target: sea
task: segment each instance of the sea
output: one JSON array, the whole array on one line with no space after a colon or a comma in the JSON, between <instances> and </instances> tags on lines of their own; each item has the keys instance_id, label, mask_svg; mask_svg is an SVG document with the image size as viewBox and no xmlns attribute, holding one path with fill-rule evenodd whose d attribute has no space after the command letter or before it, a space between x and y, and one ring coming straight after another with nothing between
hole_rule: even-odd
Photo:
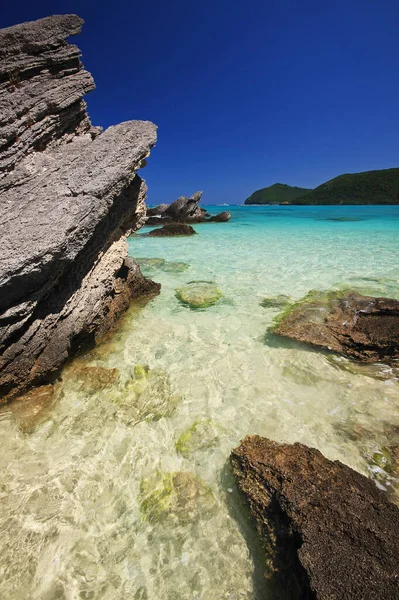
<instances>
[{"instance_id":1,"label":"sea","mask_svg":"<svg viewBox=\"0 0 399 600\"><path fill-rule=\"evenodd\" d=\"M84 355L66 369L57 401L44 419L29 431L22 431L10 410L0 413L0 598L15 600L274 600L273 592L264 576L265 559L252 519L236 487L229 463L229 454L246 435L256 434L281 442L306 444L372 478L376 485L392 495L397 483L385 469L385 449L399 430L399 382L393 365L365 366L273 335L268 331L280 309L262 307L262 299L284 295L296 302L311 290L354 289L362 293L399 299L399 206L207 206L210 214L231 210L230 222L195 224L196 236L152 238L145 227L128 239L130 256L165 260L147 262L145 274L161 284L161 293L147 302L135 303L114 331L95 351ZM215 304L199 310L181 303L175 291L192 281L213 282L223 295ZM103 380L104 369L117 369L115 382ZM92 379L85 383L84 373L94 373Z\"/></svg>"}]
</instances>

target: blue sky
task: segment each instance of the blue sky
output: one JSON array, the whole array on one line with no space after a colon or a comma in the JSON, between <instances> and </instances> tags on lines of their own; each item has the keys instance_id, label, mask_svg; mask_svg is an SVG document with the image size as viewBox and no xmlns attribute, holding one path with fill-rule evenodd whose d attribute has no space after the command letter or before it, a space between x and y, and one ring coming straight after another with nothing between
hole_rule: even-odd
<instances>
[{"instance_id":1,"label":"blue sky","mask_svg":"<svg viewBox=\"0 0 399 600\"><path fill-rule=\"evenodd\" d=\"M92 0L68 1L57 0L15 1L4 0L0 16L1 27L57 13L78 13L86 22L82 34L74 39L83 52L83 63L96 79L97 89L86 97L92 122L105 127L128 119L148 119L159 125L159 140L142 174L149 185L148 203L170 202L180 195L204 189L204 203L242 203L253 190L279 182L311 188L341 173L399 166L399 41L399 0L246 0L176 0L116 1L107 3Z\"/></svg>"}]
</instances>

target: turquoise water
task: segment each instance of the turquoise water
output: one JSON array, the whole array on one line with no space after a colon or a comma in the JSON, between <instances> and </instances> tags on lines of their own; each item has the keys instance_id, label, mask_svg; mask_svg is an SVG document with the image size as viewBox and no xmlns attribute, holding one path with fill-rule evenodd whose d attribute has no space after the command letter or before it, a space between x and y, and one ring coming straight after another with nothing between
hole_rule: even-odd
<instances>
[{"instance_id":1,"label":"turquoise water","mask_svg":"<svg viewBox=\"0 0 399 600\"><path fill-rule=\"evenodd\" d=\"M350 363L266 334L277 311L260 307L262 298L284 294L298 300L311 289L328 289L348 286L372 294L399 298L399 207L231 207L231 222L194 225L199 235L181 238L150 238L145 228L128 240L132 257L156 257L189 264L187 270L176 273L161 266L145 272L163 285L161 293L140 310L133 307L109 341L82 360L85 365L119 369L120 381L93 390L67 372L60 386L60 397L49 417L29 434L22 433L7 411L0 420L3 449L0 473L1 512L0 597L19 599L36 599L245 600L274 599L262 576L262 558L251 521L243 508L227 465L229 453L245 435L256 433L279 441L300 442L319 448L329 459L337 459L374 478L377 485L389 491L397 484L374 459L391 442L399 429L399 382L390 366L356 368ZM193 280L215 281L224 298L204 310L192 310L178 302L174 290ZM171 473L182 473L179 480L184 490L180 508L161 515L150 489L158 493ZM131 385L136 365L148 365L157 383L148 393L144 412L137 411ZM182 452L179 437L198 421L196 443L186 452ZM207 207L214 214L227 207ZM143 481L148 492L143 505ZM198 490L205 490L205 502Z\"/></svg>"}]
</instances>

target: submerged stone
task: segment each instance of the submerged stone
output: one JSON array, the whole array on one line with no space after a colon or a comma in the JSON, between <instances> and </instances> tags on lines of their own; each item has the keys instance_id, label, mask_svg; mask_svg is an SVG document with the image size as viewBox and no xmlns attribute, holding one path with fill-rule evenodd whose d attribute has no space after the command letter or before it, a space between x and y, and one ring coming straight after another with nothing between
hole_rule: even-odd
<instances>
[{"instance_id":1,"label":"submerged stone","mask_svg":"<svg viewBox=\"0 0 399 600\"><path fill-rule=\"evenodd\" d=\"M287 378L300 385L305 385L310 386L315 385L325 380L321 377L316 374L309 368L297 365L293 363L283 367L282 373L283 377Z\"/></svg>"},{"instance_id":2,"label":"submerged stone","mask_svg":"<svg viewBox=\"0 0 399 600\"><path fill-rule=\"evenodd\" d=\"M190 472L174 472L165 474L158 472L151 477L142 481L140 487L140 494L139 499L141 512L144 518L152 522L169 521L175 524L184 524L195 521L207 514L213 507L215 503L213 492L205 483Z\"/></svg>"},{"instance_id":3,"label":"submerged stone","mask_svg":"<svg viewBox=\"0 0 399 600\"><path fill-rule=\"evenodd\" d=\"M333 351L354 359L366 362L386 361L390 362L399 358L399 301L392 299L363 296L355 292L343 291L321 292L312 290L305 298L287 307L275 320L271 329L273 333Z\"/></svg>"},{"instance_id":4,"label":"submerged stone","mask_svg":"<svg viewBox=\"0 0 399 600\"><path fill-rule=\"evenodd\" d=\"M18 397L0 411L11 413L19 428L24 433L29 433L34 430L36 426L43 422L48 417L57 398L56 389L54 386L49 384L32 389L22 396Z\"/></svg>"},{"instance_id":5,"label":"submerged stone","mask_svg":"<svg viewBox=\"0 0 399 600\"><path fill-rule=\"evenodd\" d=\"M210 419L195 421L192 426L182 433L176 442L175 445L177 452L183 455L188 455L198 450L208 449L215 445L218 439L218 435Z\"/></svg>"},{"instance_id":6,"label":"submerged stone","mask_svg":"<svg viewBox=\"0 0 399 600\"><path fill-rule=\"evenodd\" d=\"M266 575L270 583L283 582L285 600L305 599L326 600L336 599L355 600L396 599L398 590L399 511L374 484L371 480L339 462L326 459L318 450L297 443L292 445L277 443L258 436L249 436L231 454L233 469L238 485L247 500L266 552Z\"/></svg>"},{"instance_id":7,"label":"submerged stone","mask_svg":"<svg viewBox=\"0 0 399 600\"><path fill-rule=\"evenodd\" d=\"M167 417L172 414L181 398L179 395L173 393L167 373L163 371L150 369L145 365L136 365L134 368L134 378L128 382L122 392L114 401L124 408L125 415L129 418L130 421L139 422L145 420L158 420L163 417Z\"/></svg>"},{"instance_id":8,"label":"submerged stone","mask_svg":"<svg viewBox=\"0 0 399 600\"><path fill-rule=\"evenodd\" d=\"M290 297L286 295L281 294L273 297L266 297L260 302L260 306L261 306L265 308L280 308L284 307L288 305L292 302Z\"/></svg>"},{"instance_id":9,"label":"submerged stone","mask_svg":"<svg viewBox=\"0 0 399 600\"><path fill-rule=\"evenodd\" d=\"M360 363L342 356L333 355L329 355L325 357L329 364L336 368L343 370L355 375L362 375L367 377L371 377L376 379L387 380L399 378L399 361L395 360L391 362L391 364L378 363L370 364Z\"/></svg>"},{"instance_id":10,"label":"submerged stone","mask_svg":"<svg viewBox=\"0 0 399 600\"><path fill-rule=\"evenodd\" d=\"M81 391L88 394L93 394L111 387L117 386L120 380L120 374L118 369L114 368L107 368L100 366L94 366L82 365L78 362L65 370L63 377L67 382L77 388Z\"/></svg>"},{"instance_id":11,"label":"submerged stone","mask_svg":"<svg viewBox=\"0 0 399 600\"><path fill-rule=\"evenodd\" d=\"M136 258L136 256L134 260L135 260L142 270L146 271L150 271L161 268L166 262L166 260L162 258Z\"/></svg>"},{"instance_id":12,"label":"submerged stone","mask_svg":"<svg viewBox=\"0 0 399 600\"><path fill-rule=\"evenodd\" d=\"M190 266L189 264L182 262L164 262L166 263L162 266L162 270L167 272L178 273L186 271Z\"/></svg>"},{"instance_id":13,"label":"submerged stone","mask_svg":"<svg viewBox=\"0 0 399 600\"><path fill-rule=\"evenodd\" d=\"M176 296L182 303L194 308L206 308L216 303L223 295L214 282L200 281L193 281L180 288L176 289Z\"/></svg>"}]
</instances>

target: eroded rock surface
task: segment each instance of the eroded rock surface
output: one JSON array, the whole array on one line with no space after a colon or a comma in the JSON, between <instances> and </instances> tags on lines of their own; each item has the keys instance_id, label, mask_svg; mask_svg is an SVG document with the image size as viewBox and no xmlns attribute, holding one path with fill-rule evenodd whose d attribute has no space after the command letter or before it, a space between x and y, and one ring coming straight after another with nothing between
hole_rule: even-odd
<instances>
[{"instance_id":1,"label":"eroded rock surface","mask_svg":"<svg viewBox=\"0 0 399 600\"><path fill-rule=\"evenodd\" d=\"M369 297L360 295L356 292L341 291L335 292L322 292L312 291L302 300L287 308L277 320L276 325L273 329L274 333L327 349L364 362L391 361L399 359L399 301L394 299Z\"/></svg>"},{"instance_id":2,"label":"eroded rock surface","mask_svg":"<svg viewBox=\"0 0 399 600\"><path fill-rule=\"evenodd\" d=\"M0 258L0 396L4 401L34 384L46 381L85 342L94 341L109 329L134 297L158 292L160 286L144 278L135 262L128 258L126 237L144 223L146 185L136 173L156 142L156 126L149 122L131 121L111 127L102 133L91 125L82 96L95 87L92 78L81 66L79 49L65 39L80 32L83 21L75 15L58 15L0 31L0 227L2 243Z\"/></svg>"},{"instance_id":3,"label":"eroded rock surface","mask_svg":"<svg viewBox=\"0 0 399 600\"><path fill-rule=\"evenodd\" d=\"M285 600L329 600L341 598L347 600L394 600L398 597L399 575L399 511L375 485L372 481L337 461L329 461L319 451L297 443L292 445L277 443L258 436L249 436L231 453L231 461L238 486L246 497L267 553L266 575L269 579L283 584Z\"/></svg>"}]
</instances>

